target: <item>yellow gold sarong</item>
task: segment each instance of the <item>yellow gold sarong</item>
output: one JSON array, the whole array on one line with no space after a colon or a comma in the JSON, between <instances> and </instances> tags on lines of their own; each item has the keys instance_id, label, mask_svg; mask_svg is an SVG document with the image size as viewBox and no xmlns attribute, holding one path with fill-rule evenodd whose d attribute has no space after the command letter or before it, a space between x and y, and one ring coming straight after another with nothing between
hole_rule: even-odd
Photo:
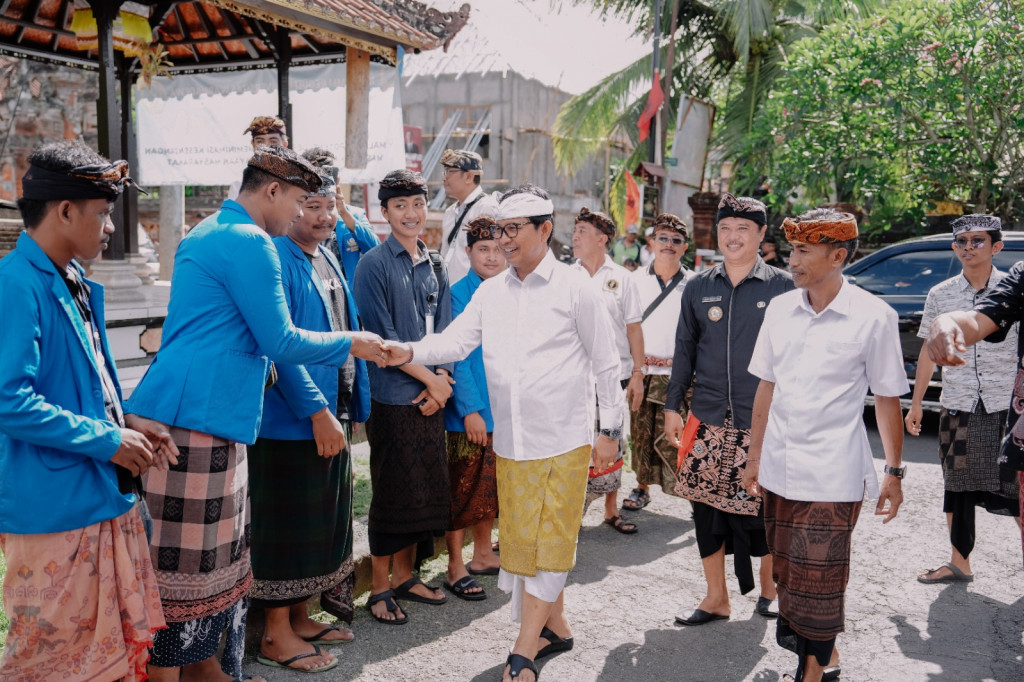
<instances>
[{"instance_id":1,"label":"yellow gold sarong","mask_svg":"<svg viewBox=\"0 0 1024 682\"><path fill-rule=\"evenodd\" d=\"M539 460L517 461L497 456L497 483L499 502L499 534L501 545L501 569L520 576L535 576L538 570L553 572L567 572L575 566L577 542L582 519L591 451L591 446L584 446L558 456Z\"/></svg>"}]
</instances>

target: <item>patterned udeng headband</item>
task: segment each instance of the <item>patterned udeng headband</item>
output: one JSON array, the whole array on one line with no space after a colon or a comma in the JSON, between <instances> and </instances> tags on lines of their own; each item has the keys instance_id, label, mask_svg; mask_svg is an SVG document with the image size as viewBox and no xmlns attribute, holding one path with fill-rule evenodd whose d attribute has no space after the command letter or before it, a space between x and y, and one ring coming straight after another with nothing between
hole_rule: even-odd
<instances>
[{"instance_id":1,"label":"patterned udeng headband","mask_svg":"<svg viewBox=\"0 0 1024 682\"><path fill-rule=\"evenodd\" d=\"M290 152L288 156L282 155L277 151L285 152L284 148L278 148L261 145L249 160L247 165L265 172L293 185L300 187L310 193L317 193L321 188L323 181L316 168L303 158Z\"/></svg>"},{"instance_id":2,"label":"patterned udeng headband","mask_svg":"<svg viewBox=\"0 0 1024 682\"><path fill-rule=\"evenodd\" d=\"M999 231L1003 228L1001 221L997 216L985 214L969 214L961 217L952 222L951 227L954 236L964 232L981 231Z\"/></svg>"},{"instance_id":3,"label":"patterned udeng headband","mask_svg":"<svg viewBox=\"0 0 1024 682\"><path fill-rule=\"evenodd\" d=\"M799 219L787 218L782 225L787 241L791 243L816 244L825 244L846 242L857 238L859 233L856 218L850 213L838 213L835 220L810 220L800 221Z\"/></svg>"},{"instance_id":4,"label":"patterned udeng headband","mask_svg":"<svg viewBox=\"0 0 1024 682\"><path fill-rule=\"evenodd\" d=\"M726 193L720 201L716 218L716 222L727 217L737 217L754 221L759 227L767 225L767 213L766 206L761 202L750 197L739 197Z\"/></svg>"},{"instance_id":5,"label":"patterned udeng headband","mask_svg":"<svg viewBox=\"0 0 1024 682\"><path fill-rule=\"evenodd\" d=\"M101 199L114 200L124 191L125 187L133 187L146 194L130 177L128 163L122 160L109 163L81 166L65 171L55 171L36 165L30 165L22 180L22 197L30 200Z\"/></svg>"},{"instance_id":6,"label":"patterned udeng headband","mask_svg":"<svg viewBox=\"0 0 1024 682\"><path fill-rule=\"evenodd\" d=\"M588 207L585 206L580 209L579 213L576 217L576 222L585 222L590 224L611 239L615 237L617 230L615 223L609 218L603 214L591 212Z\"/></svg>"},{"instance_id":7,"label":"patterned udeng headband","mask_svg":"<svg viewBox=\"0 0 1024 682\"><path fill-rule=\"evenodd\" d=\"M286 135L286 124L282 119L271 116L260 116L254 118L243 134L250 132L252 136L267 135L276 133L282 135Z\"/></svg>"}]
</instances>

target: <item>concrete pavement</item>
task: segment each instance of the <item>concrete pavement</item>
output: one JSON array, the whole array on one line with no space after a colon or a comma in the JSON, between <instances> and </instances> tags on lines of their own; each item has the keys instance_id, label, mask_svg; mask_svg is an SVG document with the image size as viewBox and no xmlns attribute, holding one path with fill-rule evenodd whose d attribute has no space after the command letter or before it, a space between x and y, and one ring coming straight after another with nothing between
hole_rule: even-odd
<instances>
[{"instance_id":1,"label":"concrete pavement","mask_svg":"<svg viewBox=\"0 0 1024 682\"><path fill-rule=\"evenodd\" d=\"M1011 519L978 512L978 542L972 560L977 579L969 585L921 585L914 579L920 569L938 565L949 559L948 537L941 509L942 485L937 459L934 422L923 437L906 439L905 460L911 467L904 485L906 499L898 517L886 526L873 516L874 501L866 502L854 536L850 586L847 592L847 632L838 639L846 682L951 682L1024 680L1024 574L1019 531ZM541 680L574 682L663 681L724 682L776 682L795 668L795 657L775 644L775 624L752 613L757 593L740 596L728 562L733 602L732 620L686 629L673 625L674 616L693 609L705 593L688 502L656 492L648 509L631 516L641 527L635 536L620 535L603 523L600 501L589 507L581 534L577 566L570 576L565 599L577 646L572 651L541 661ZM348 681L443 680L497 682L518 628L510 619L507 595L497 590L495 577L481 578L491 598L479 603L450 599L441 607L402 602L411 622L401 627L376 624L364 607L365 593L354 624L357 641L331 649L342 661L337 668L312 678L323 682ZM303 673L270 669L250 660L245 671L276 681L310 679ZM445 555L424 566L423 579L437 585L444 576ZM875 453L882 451L872 432Z\"/></svg>"}]
</instances>

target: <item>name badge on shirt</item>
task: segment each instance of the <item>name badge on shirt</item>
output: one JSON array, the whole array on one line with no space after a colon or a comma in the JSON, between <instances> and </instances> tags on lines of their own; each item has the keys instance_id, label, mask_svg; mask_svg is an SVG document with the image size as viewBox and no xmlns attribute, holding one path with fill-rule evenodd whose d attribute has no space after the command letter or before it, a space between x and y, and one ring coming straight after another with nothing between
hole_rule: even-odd
<instances>
[{"instance_id":1,"label":"name badge on shirt","mask_svg":"<svg viewBox=\"0 0 1024 682\"><path fill-rule=\"evenodd\" d=\"M722 302L722 296L710 296L708 297L702 297L702 303L707 303Z\"/></svg>"},{"instance_id":2,"label":"name badge on shirt","mask_svg":"<svg viewBox=\"0 0 1024 682\"><path fill-rule=\"evenodd\" d=\"M434 315L429 314L425 316L425 334L429 335L434 333Z\"/></svg>"}]
</instances>

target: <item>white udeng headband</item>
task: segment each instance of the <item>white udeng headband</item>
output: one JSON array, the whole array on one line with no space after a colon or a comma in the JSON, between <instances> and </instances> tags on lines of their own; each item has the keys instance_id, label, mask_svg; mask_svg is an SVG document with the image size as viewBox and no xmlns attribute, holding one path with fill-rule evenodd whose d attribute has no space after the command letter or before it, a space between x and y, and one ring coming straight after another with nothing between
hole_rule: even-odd
<instances>
[{"instance_id":1,"label":"white udeng headband","mask_svg":"<svg viewBox=\"0 0 1024 682\"><path fill-rule=\"evenodd\" d=\"M509 196L498 204L496 220L501 220L513 218L553 215L554 209L552 201L527 192L523 192Z\"/></svg>"}]
</instances>

